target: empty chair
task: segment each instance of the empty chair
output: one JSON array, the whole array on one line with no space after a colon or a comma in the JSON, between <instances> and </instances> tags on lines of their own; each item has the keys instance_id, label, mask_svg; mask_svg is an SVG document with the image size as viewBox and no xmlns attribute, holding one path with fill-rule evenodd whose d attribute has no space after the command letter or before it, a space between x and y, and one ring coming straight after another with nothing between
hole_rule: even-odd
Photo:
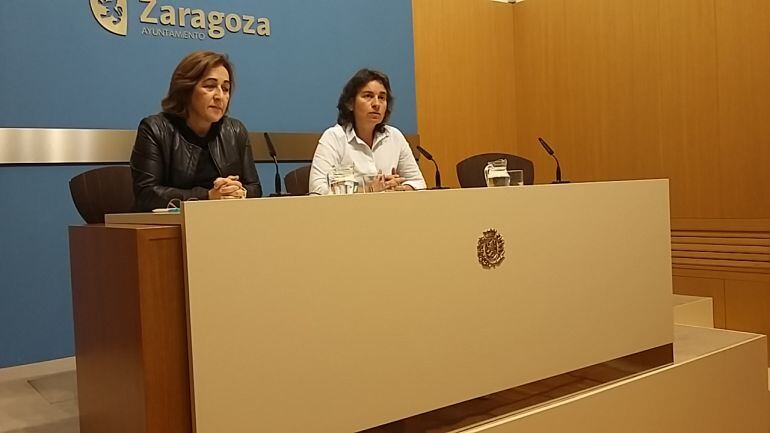
<instances>
[{"instance_id":1,"label":"empty chair","mask_svg":"<svg viewBox=\"0 0 770 433\"><path fill-rule=\"evenodd\" d=\"M458 163L456 169L459 182L462 188L485 187L486 181L484 173L484 169L488 162L500 159L507 159L507 170L523 170L524 185L532 185L534 182L534 166L533 162L525 158L509 154L497 153L486 153L469 157Z\"/></svg>"},{"instance_id":2,"label":"empty chair","mask_svg":"<svg viewBox=\"0 0 770 433\"><path fill-rule=\"evenodd\" d=\"M104 223L104 214L117 213L125 213L132 212L134 208L134 197L131 170L129 166L110 166L90 170L73 177L69 183L71 195L76 208L83 219L89 224Z\"/></svg>"},{"instance_id":3,"label":"empty chair","mask_svg":"<svg viewBox=\"0 0 770 433\"><path fill-rule=\"evenodd\" d=\"M286 174L284 178L284 182L287 193L294 195L307 195L309 192L309 175L311 166L307 165L296 169Z\"/></svg>"}]
</instances>

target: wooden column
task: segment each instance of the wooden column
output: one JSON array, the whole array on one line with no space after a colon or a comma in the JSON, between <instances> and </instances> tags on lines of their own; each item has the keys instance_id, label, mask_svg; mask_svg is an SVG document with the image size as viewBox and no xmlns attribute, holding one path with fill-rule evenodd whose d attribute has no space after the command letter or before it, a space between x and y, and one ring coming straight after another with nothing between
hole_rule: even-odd
<instances>
[{"instance_id":1,"label":"wooden column","mask_svg":"<svg viewBox=\"0 0 770 433\"><path fill-rule=\"evenodd\" d=\"M70 248L80 421L81 433L187 433L192 431L183 258L180 226L93 225L70 227Z\"/></svg>"}]
</instances>

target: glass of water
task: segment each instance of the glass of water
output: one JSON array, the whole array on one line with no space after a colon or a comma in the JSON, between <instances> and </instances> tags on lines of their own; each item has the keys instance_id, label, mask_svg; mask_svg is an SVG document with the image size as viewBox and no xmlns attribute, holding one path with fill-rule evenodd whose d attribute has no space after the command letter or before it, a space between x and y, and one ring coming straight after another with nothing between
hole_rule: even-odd
<instances>
[{"instance_id":1,"label":"glass of water","mask_svg":"<svg viewBox=\"0 0 770 433\"><path fill-rule=\"evenodd\" d=\"M381 192L385 190L385 182L383 174L380 172L372 174L365 174L362 176L363 182L363 192L368 193Z\"/></svg>"},{"instance_id":2,"label":"glass of water","mask_svg":"<svg viewBox=\"0 0 770 433\"><path fill-rule=\"evenodd\" d=\"M523 170L508 170L510 181L509 185L512 186L520 186L524 185L523 174Z\"/></svg>"}]
</instances>

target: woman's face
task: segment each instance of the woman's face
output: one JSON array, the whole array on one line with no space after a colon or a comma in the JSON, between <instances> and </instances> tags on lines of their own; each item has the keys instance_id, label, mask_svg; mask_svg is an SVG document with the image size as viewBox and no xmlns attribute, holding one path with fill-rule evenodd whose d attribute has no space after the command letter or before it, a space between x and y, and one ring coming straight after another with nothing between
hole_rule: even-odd
<instances>
[{"instance_id":1,"label":"woman's face","mask_svg":"<svg viewBox=\"0 0 770 433\"><path fill-rule=\"evenodd\" d=\"M380 81L374 80L369 82L358 91L352 109L357 127L362 127L366 126L371 127L378 125L383 121L387 108L387 90Z\"/></svg>"},{"instance_id":2,"label":"woman's face","mask_svg":"<svg viewBox=\"0 0 770 433\"><path fill-rule=\"evenodd\" d=\"M199 122L215 123L219 121L224 115L228 107L230 96L230 87L231 87L229 74L226 68L220 65L210 69L196 85L193 90L188 111L188 119Z\"/></svg>"}]
</instances>

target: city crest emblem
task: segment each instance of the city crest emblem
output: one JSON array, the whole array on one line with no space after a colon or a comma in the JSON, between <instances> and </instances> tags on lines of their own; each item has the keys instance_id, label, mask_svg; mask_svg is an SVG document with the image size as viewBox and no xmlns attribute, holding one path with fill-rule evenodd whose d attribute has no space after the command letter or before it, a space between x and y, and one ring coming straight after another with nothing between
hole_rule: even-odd
<instances>
[{"instance_id":1,"label":"city crest emblem","mask_svg":"<svg viewBox=\"0 0 770 433\"><path fill-rule=\"evenodd\" d=\"M101 26L106 30L117 35L126 36L127 32L127 9L126 0L89 0L92 12L94 17Z\"/></svg>"},{"instance_id":2,"label":"city crest emblem","mask_svg":"<svg viewBox=\"0 0 770 433\"><path fill-rule=\"evenodd\" d=\"M505 258L505 250L504 246L505 242L501 235L495 229L491 229L484 232L482 237L478 239L477 252L478 259L483 268L488 269L493 269L501 264Z\"/></svg>"}]
</instances>

